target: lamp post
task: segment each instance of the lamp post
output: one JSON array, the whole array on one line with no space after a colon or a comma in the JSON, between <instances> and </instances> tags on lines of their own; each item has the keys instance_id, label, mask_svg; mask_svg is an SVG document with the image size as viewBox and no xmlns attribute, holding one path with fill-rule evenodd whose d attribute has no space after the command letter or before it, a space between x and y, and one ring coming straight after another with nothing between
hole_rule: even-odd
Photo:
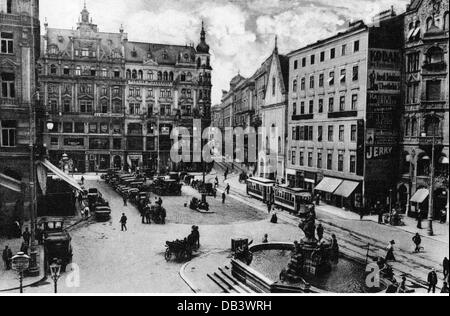
<instances>
[{"instance_id":1,"label":"lamp post","mask_svg":"<svg viewBox=\"0 0 450 316\"><path fill-rule=\"evenodd\" d=\"M434 201L433 197L434 193L435 169L435 135L433 132L432 143L432 154L430 159L430 157L426 156L422 158L425 160L430 160L431 158L430 164L430 177L429 192L428 223L429 221L428 230L428 235L430 236L434 236L433 224L434 216ZM427 133L422 133L422 137L427 137Z\"/></svg>"},{"instance_id":2,"label":"lamp post","mask_svg":"<svg viewBox=\"0 0 450 316\"><path fill-rule=\"evenodd\" d=\"M54 283L54 293L57 294L58 292L58 281L61 276L61 265L59 264L57 259L56 258L50 266L51 277Z\"/></svg>"},{"instance_id":3,"label":"lamp post","mask_svg":"<svg viewBox=\"0 0 450 316\"><path fill-rule=\"evenodd\" d=\"M16 271L17 272L19 276L20 288L20 293L23 293L23 276L24 272L28 270L30 268L30 264L31 258L23 253L24 252L18 252L17 255L12 258L12 269Z\"/></svg>"}]
</instances>

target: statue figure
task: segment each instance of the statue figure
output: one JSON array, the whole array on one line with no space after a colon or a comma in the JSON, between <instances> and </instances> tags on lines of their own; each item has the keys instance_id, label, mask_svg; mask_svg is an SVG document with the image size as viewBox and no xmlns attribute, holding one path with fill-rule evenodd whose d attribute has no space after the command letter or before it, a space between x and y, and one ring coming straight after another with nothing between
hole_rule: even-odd
<instances>
[{"instance_id":1,"label":"statue figure","mask_svg":"<svg viewBox=\"0 0 450 316\"><path fill-rule=\"evenodd\" d=\"M304 232L305 236L305 242L312 243L312 242L317 243L317 241L315 237L316 228L315 221L316 219L315 212L310 212L306 218L306 219L301 222L299 226L300 229Z\"/></svg>"}]
</instances>

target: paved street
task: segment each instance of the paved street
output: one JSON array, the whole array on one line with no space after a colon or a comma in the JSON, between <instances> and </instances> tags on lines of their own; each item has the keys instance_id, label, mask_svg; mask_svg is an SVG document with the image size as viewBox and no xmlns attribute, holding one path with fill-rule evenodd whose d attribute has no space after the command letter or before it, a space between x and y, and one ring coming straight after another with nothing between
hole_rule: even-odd
<instances>
[{"instance_id":1,"label":"paved street","mask_svg":"<svg viewBox=\"0 0 450 316\"><path fill-rule=\"evenodd\" d=\"M232 191L224 206L220 199L208 198L213 214L202 214L183 207L194 195L199 197L198 193L185 185L182 197L163 198L168 214L167 225L142 225L138 210L133 206L123 207L123 202L119 195L103 182L89 179L87 186L98 187L111 205L113 211L111 221L104 223L98 223L93 220L78 225L71 229L74 252L74 263L79 266L80 276L79 287L72 287L70 283L66 285L66 278L72 276L68 273L61 278L59 291L63 293L188 293L192 291L179 275L183 264L174 262L167 263L164 258L165 241L186 237L190 232L192 224L200 226L202 248L196 257L229 250L232 237L245 237L259 243L267 232L271 241L291 241L302 239L302 234L297 227L299 219L280 212L280 224L274 225L269 223L266 207L260 202L245 196L235 177L231 177ZM422 285L428 271L433 267L440 269L440 263L444 255L448 255L448 244L431 239L424 238L425 253L418 255L412 254L410 242L412 235L406 231L386 226L381 226L371 221L363 221L346 219L332 215L319 208L318 212L320 220L324 223L328 236L332 233L337 235L342 248L356 257L365 258L367 251L367 245L371 243L370 256L384 255L384 249L390 239L396 239L398 246L397 258L400 262L393 264L396 270L411 276L410 280L418 286ZM52 293L53 287L49 280L37 287L26 288L26 293ZM128 232L120 232L119 218L123 212L129 217ZM215 268L211 266L204 269L205 274ZM225 255L225 262L219 262L218 267L228 263Z\"/></svg>"}]
</instances>

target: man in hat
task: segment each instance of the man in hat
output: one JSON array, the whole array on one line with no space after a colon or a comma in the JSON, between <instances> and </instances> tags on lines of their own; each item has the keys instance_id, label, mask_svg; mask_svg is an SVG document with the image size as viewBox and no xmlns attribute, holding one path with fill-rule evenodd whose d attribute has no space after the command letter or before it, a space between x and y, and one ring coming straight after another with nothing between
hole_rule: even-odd
<instances>
[{"instance_id":1,"label":"man in hat","mask_svg":"<svg viewBox=\"0 0 450 316\"><path fill-rule=\"evenodd\" d=\"M422 239L419 233L418 233L412 238L414 239L412 239L415 245L415 251L413 252L418 253L421 251L421 247Z\"/></svg>"},{"instance_id":2,"label":"man in hat","mask_svg":"<svg viewBox=\"0 0 450 316\"><path fill-rule=\"evenodd\" d=\"M4 262L6 271L7 270L11 270L11 265L12 257L13 257L11 249L10 250L9 246L5 246L5 248L3 251L2 258Z\"/></svg>"},{"instance_id":3,"label":"man in hat","mask_svg":"<svg viewBox=\"0 0 450 316\"><path fill-rule=\"evenodd\" d=\"M126 213L123 213L121 219L120 218L121 229L122 233L124 231L127 231L127 220L128 220L125 214Z\"/></svg>"}]
</instances>

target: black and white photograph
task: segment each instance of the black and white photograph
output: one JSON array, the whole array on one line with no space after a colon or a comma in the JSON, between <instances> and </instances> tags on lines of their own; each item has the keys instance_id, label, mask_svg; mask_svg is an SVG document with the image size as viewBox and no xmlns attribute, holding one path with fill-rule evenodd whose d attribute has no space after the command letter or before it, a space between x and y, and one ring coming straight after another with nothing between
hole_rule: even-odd
<instances>
[{"instance_id":1,"label":"black and white photograph","mask_svg":"<svg viewBox=\"0 0 450 316\"><path fill-rule=\"evenodd\" d=\"M176 304L170 308L175 312L202 312L271 311L271 298L309 296L449 296L449 0L0 0L0 253L0 296L171 296ZM200 303L200 297L221 298L221 303Z\"/></svg>"}]
</instances>

